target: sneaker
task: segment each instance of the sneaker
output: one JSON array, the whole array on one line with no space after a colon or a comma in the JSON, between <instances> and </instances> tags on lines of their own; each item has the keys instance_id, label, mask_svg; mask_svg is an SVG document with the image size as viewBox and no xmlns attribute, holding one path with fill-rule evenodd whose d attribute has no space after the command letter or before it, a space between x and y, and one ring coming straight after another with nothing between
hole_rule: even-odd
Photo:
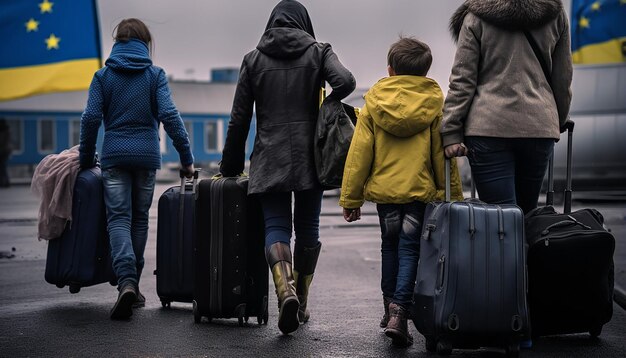
<instances>
[{"instance_id":1,"label":"sneaker","mask_svg":"<svg viewBox=\"0 0 626 358\"><path fill-rule=\"evenodd\" d=\"M137 300L137 290L133 282L126 282L120 285L118 298L114 306L110 312L110 318L114 320L122 320L130 318L132 315L132 307L133 303Z\"/></svg>"},{"instance_id":2,"label":"sneaker","mask_svg":"<svg viewBox=\"0 0 626 358\"><path fill-rule=\"evenodd\" d=\"M389 320L385 331L385 335L391 338L393 346L406 347L413 344L413 338L411 334L409 334L408 329L407 319L409 315L407 310L401 306L395 303L391 303L389 306Z\"/></svg>"},{"instance_id":3,"label":"sneaker","mask_svg":"<svg viewBox=\"0 0 626 358\"><path fill-rule=\"evenodd\" d=\"M145 302L146 300L144 295L139 291L137 291L137 297L135 301L133 302L132 307L133 308L138 308L145 307Z\"/></svg>"}]
</instances>

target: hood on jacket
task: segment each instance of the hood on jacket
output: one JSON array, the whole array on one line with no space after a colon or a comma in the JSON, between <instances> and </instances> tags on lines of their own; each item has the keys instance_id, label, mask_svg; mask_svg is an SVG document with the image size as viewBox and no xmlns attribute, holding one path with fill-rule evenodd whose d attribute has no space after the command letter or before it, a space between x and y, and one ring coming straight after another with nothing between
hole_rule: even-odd
<instances>
[{"instance_id":1,"label":"hood on jacket","mask_svg":"<svg viewBox=\"0 0 626 358\"><path fill-rule=\"evenodd\" d=\"M468 0L457 9L451 18L449 28L452 34L453 39L457 41L465 16L470 12L477 16L486 22L503 29L513 31L537 28L551 21L557 17L562 10L562 4L561 0Z\"/></svg>"},{"instance_id":2,"label":"hood on jacket","mask_svg":"<svg viewBox=\"0 0 626 358\"><path fill-rule=\"evenodd\" d=\"M271 14L264 33L257 47L257 49L269 56L280 58L296 58L302 55L310 45L316 43L315 36L310 18L305 7L297 1L293 0L283 0L276 5Z\"/></svg>"},{"instance_id":3,"label":"hood on jacket","mask_svg":"<svg viewBox=\"0 0 626 358\"><path fill-rule=\"evenodd\" d=\"M149 55L149 50L147 45L142 41L135 39L131 39L127 42L116 42L113 46L111 53L108 59L106 60L105 65L113 69L120 71L135 71L142 70L152 65L152 61Z\"/></svg>"},{"instance_id":4,"label":"hood on jacket","mask_svg":"<svg viewBox=\"0 0 626 358\"><path fill-rule=\"evenodd\" d=\"M409 137L427 129L442 111L444 101L442 92L437 82L427 77L400 75L384 78L377 82L365 95L365 102L375 123L389 133L398 137Z\"/></svg>"}]
</instances>

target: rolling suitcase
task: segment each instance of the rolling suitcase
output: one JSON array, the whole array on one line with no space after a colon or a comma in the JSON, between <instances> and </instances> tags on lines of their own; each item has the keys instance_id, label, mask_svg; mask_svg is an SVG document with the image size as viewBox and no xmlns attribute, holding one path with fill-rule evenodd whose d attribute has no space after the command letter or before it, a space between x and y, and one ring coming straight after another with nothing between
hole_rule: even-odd
<instances>
[{"instance_id":1,"label":"rolling suitcase","mask_svg":"<svg viewBox=\"0 0 626 358\"><path fill-rule=\"evenodd\" d=\"M155 274L157 293L163 307L170 307L172 301L192 303L193 299L193 251L195 196L196 185L198 176L197 169L190 183L180 171L181 185L167 189L161 196L158 203L157 242L157 258Z\"/></svg>"},{"instance_id":2,"label":"rolling suitcase","mask_svg":"<svg viewBox=\"0 0 626 358\"><path fill-rule=\"evenodd\" d=\"M550 161L548 179L548 192L545 207L540 207L528 213L525 218L526 236L528 247L529 305L532 330L533 336L588 332L593 337L599 336L603 325L611 320L613 308L612 302L614 281L613 255L615 248L615 238L604 228L602 215L594 209L582 209L571 213L571 161L573 128L574 124L570 121L568 125L567 172L563 214L557 213L553 206L553 161Z\"/></svg>"},{"instance_id":3,"label":"rolling suitcase","mask_svg":"<svg viewBox=\"0 0 626 358\"><path fill-rule=\"evenodd\" d=\"M46 281L60 288L68 285L70 293L78 293L81 288L107 282L115 286L116 280L112 267L109 242L107 230L101 171L99 167L83 170L78 174L73 191L72 206L72 222L65 229L61 237L49 241L47 252L45 275Z\"/></svg>"},{"instance_id":4,"label":"rolling suitcase","mask_svg":"<svg viewBox=\"0 0 626 358\"><path fill-rule=\"evenodd\" d=\"M418 331L426 337L426 349L446 356L454 348L504 347L510 356L519 355L519 343L529 326L526 296L526 278L523 212L516 205L491 205L475 200L459 202L449 202L450 164L446 159L446 201L429 203L426 209L421 239L420 256L414 295L413 320Z\"/></svg>"},{"instance_id":5,"label":"rolling suitcase","mask_svg":"<svg viewBox=\"0 0 626 358\"><path fill-rule=\"evenodd\" d=\"M264 253L264 222L260 205L254 196L247 196L248 179L244 177L202 180L198 186L196 213L195 277L193 308L194 320L198 324L204 316L210 320L214 318L238 318L240 326L251 317L256 316L258 324L267 323L268 317L268 268Z\"/></svg>"}]
</instances>

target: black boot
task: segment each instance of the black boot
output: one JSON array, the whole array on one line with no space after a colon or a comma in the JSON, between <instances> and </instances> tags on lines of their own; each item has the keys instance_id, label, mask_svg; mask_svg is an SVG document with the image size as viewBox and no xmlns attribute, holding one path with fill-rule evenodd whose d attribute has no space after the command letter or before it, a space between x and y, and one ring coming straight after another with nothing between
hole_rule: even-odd
<instances>
[{"instance_id":1,"label":"black boot","mask_svg":"<svg viewBox=\"0 0 626 358\"><path fill-rule=\"evenodd\" d=\"M307 308L309 290L314 274L321 248L321 243L314 247L308 248L301 246L296 243L294 258L294 275L296 291L300 305L298 313L298 318L301 324L306 322L310 319L310 314Z\"/></svg>"},{"instance_id":2,"label":"black boot","mask_svg":"<svg viewBox=\"0 0 626 358\"><path fill-rule=\"evenodd\" d=\"M110 312L110 318L116 320L121 320L130 318L132 315L132 306L137 298L137 291L136 284L131 281L126 281L119 286L119 292L117 301L113 307Z\"/></svg>"},{"instance_id":3,"label":"black boot","mask_svg":"<svg viewBox=\"0 0 626 358\"><path fill-rule=\"evenodd\" d=\"M285 335L295 331L299 326L298 313L299 303L294 285L294 280L291 261L292 263L291 251L289 245L280 242L271 245L266 251L266 258L271 271L277 294L279 310L278 327Z\"/></svg>"}]
</instances>

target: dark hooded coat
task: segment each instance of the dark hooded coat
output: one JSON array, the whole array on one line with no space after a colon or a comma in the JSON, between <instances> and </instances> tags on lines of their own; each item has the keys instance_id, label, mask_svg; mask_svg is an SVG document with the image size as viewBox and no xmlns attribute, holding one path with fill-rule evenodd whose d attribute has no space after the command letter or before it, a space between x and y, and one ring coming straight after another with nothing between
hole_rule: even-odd
<instances>
[{"instance_id":1,"label":"dark hooded coat","mask_svg":"<svg viewBox=\"0 0 626 358\"><path fill-rule=\"evenodd\" d=\"M294 0L283 0L273 10L264 33L256 49L245 55L239 74L220 170L226 176L234 176L244 171L245 145L254 109L256 105L257 130L250 162L250 178L248 190L250 194L270 192L298 191L321 188L317 178L313 155L313 139L319 106L319 92L322 81L328 82L333 89L329 96L341 99L350 94L355 88L355 81L352 75L341 63L329 44L318 43L315 39L310 19L304 6Z\"/></svg>"},{"instance_id":2,"label":"dark hooded coat","mask_svg":"<svg viewBox=\"0 0 626 358\"><path fill-rule=\"evenodd\" d=\"M567 120L571 99L572 66L568 20L560 0L467 0L456 12L451 19L450 28L457 43L457 50L450 79L449 89L444 106L444 122L442 128L444 146L463 142L464 136L479 136L509 138L559 138L560 128ZM546 79L541 66L524 33L527 29L538 44L542 55L550 70L550 84Z\"/></svg>"}]
</instances>

